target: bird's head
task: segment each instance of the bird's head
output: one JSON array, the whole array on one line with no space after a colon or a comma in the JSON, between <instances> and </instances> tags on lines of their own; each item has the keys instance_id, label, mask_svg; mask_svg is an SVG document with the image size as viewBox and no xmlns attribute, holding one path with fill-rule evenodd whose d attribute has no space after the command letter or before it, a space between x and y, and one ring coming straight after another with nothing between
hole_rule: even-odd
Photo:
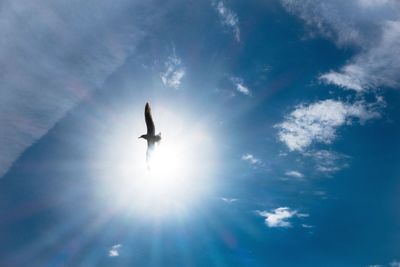
<instances>
[{"instance_id":1,"label":"bird's head","mask_svg":"<svg viewBox=\"0 0 400 267\"><path fill-rule=\"evenodd\" d=\"M147 136L146 135L142 135L137 138L141 139L139 138L147 139Z\"/></svg>"}]
</instances>

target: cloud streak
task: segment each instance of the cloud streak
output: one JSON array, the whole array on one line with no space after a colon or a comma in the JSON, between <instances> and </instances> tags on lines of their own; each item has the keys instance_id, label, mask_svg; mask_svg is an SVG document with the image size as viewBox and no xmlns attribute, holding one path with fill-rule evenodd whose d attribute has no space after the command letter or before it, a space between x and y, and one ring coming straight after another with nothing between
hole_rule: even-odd
<instances>
[{"instance_id":1,"label":"cloud streak","mask_svg":"<svg viewBox=\"0 0 400 267\"><path fill-rule=\"evenodd\" d=\"M216 10L217 11L221 21L221 24L231 29L237 42L240 42L240 35L239 20L237 14L231 10L226 7L223 1L217 1L213 2L213 5Z\"/></svg>"},{"instance_id":2,"label":"cloud streak","mask_svg":"<svg viewBox=\"0 0 400 267\"><path fill-rule=\"evenodd\" d=\"M344 168L348 167L348 165L347 161L350 157L333 151L325 150L318 150L316 151L308 151L303 153L304 156L312 158L315 163L315 167L317 172L321 173L326 174L328 175L341 170Z\"/></svg>"},{"instance_id":3,"label":"cloud streak","mask_svg":"<svg viewBox=\"0 0 400 267\"><path fill-rule=\"evenodd\" d=\"M333 41L340 47L350 47L357 48L358 53L345 64L337 70L332 70L323 74L318 78L323 82L359 92L382 86L400 88L400 58L396 55L400 54L400 2L393 0L365 0L351 1L341 0L333 1L311 0L302 1L288 0L282 0L283 5L289 12L298 16L305 22L311 35L321 35Z\"/></svg>"},{"instance_id":4,"label":"cloud streak","mask_svg":"<svg viewBox=\"0 0 400 267\"><path fill-rule=\"evenodd\" d=\"M239 199L235 198L229 198L221 197L220 199L224 202L230 204L237 201Z\"/></svg>"},{"instance_id":5,"label":"cloud streak","mask_svg":"<svg viewBox=\"0 0 400 267\"><path fill-rule=\"evenodd\" d=\"M247 154L242 155L241 159L244 161L245 161L251 164L252 165L259 165L263 162L261 160L257 158L253 155L249 153L245 153Z\"/></svg>"},{"instance_id":6,"label":"cloud streak","mask_svg":"<svg viewBox=\"0 0 400 267\"><path fill-rule=\"evenodd\" d=\"M285 172L285 175L288 176L299 179L303 178L304 176L303 174L297 171L291 170L293 171L289 171Z\"/></svg>"},{"instance_id":7,"label":"cloud streak","mask_svg":"<svg viewBox=\"0 0 400 267\"><path fill-rule=\"evenodd\" d=\"M43 1L41 5L31 4L24 1L9 1L2 4L2 15L0 19L0 30L5 38L0 41L0 59L2 87L0 94L0 121L1 125L0 136L0 176L4 175L19 155L28 147L42 136L61 118L78 103L90 95L92 91L102 86L104 82L125 60L128 55L133 52L136 45L145 35L142 26L146 24L146 20L135 26L134 20L128 28L126 19L123 15L135 5L126 1L117 1L111 4L106 1L89 1L82 5L77 6L67 1L63 2Z\"/></svg>"},{"instance_id":8,"label":"cloud streak","mask_svg":"<svg viewBox=\"0 0 400 267\"><path fill-rule=\"evenodd\" d=\"M235 87L236 91L237 91L244 95L251 96L252 94L252 93L248 86L246 86L243 80L243 79L236 77L232 77L231 80Z\"/></svg>"}]
</instances>

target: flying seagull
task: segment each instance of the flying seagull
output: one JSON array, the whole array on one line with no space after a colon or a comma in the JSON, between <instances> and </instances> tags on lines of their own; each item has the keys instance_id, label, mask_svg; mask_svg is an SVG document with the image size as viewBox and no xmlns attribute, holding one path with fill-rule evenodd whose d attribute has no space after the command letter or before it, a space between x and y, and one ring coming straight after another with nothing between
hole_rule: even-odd
<instances>
[{"instance_id":1,"label":"flying seagull","mask_svg":"<svg viewBox=\"0 0 400 267\"><path fill-rule=\"evenodd\" d=\"M138 138L142 138L147 140L147 142L148 148L147 146L146 161L149 168L149 166L150 158L155 146L155 144L161 140L161 132L157 135L155 135L155 126L152 117L151 113L151 109L149 103L147 102L145 106L145 113L144 111L146 125L147 127L147 134L142 135Z\"/></svg>"}]
</instances>

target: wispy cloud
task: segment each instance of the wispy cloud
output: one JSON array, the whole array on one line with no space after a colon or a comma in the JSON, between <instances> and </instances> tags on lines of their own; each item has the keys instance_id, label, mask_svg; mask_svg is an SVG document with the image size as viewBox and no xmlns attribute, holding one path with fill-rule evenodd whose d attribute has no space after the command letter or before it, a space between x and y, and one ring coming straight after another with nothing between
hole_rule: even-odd
<instances>
[{"instance_id":1,"label":"wispy cloud","mask_svg":"<svg viewBox=\"0 0 400 267\"><path fill-rule=\"evenodd\" d=\"M253 155L249 153L245 153L247 154L242 155L241 159L245 161L246 161L252 165L259 165L263 162L258 158L257 158Z\"/></svg>"},{"instance_id":2,"label":"wispy cloud","mask_svg":"<svg viewBox=\"0 0 400 267\"><path fill-rule=\"evenodd\" d=\"M238 91L246 95L251 95L251 93L249 89L249 88L244 85L240 83L237 83L236 86L237 91Z\"/></svg>"},{"instance_id":3,"label":"wispy cloud","mask_svg":"<svg viewBox=\"0 0 400 267\"><path fill-rule=\"evenodd\" d=\"M119 256L119 252L122 246L121 244L116 244L118 245L113 245L108 252L108 256L111 257L117 257Z\"/></svg>"},{"instance_id":4,"label":"wispy cloud","mask_svg":"<svg viewBox=\"0 0 400 267\"><path fill-rule=\"evenodd\" d=\"M366 121L380 116L379 112L376 111L374 106L368 105L361 101L350 104L345 102L334 100L326 100L306 105L298 105L290 114L286 116L285 121L275 126L278 130L278 136L280 141L287 145L290 151L302 151L308 147L313 143L319 143L330 144L335 140L337 128L343 125L350 124L356 119L362 123Z\"/></svg>"},{"instance_id":5,"label":"wispy cloud","mask_svg":"<svg viewBox=\"0 0 400 267\"><path fill-rule=\"evenodd\" d=\"M360 91L381 86L386 86L396 88L400 88L400 58L395 56L400 54L400 2L396 0L364 0L352 1L340 0L334 1L312 0L301 1L289 0L282 0L284 7L290 12L299 16L306 24L312 35L319 34L333 41L340 47L356 47L360 51L346 64L338 70L333 70L320 76L320 80L345 88Z\"/></svg>"},{"instance_id":6,"label":"wispy cloud","mask_svg":"<svg viewBox=\"0 0 400 267\"><path fill-rule=\"evenodd\" d=\"M232 31L237 42L240 42L240 35L239 20L237 14L235 13L231 10L226 7L223 1L213 1L213 5L214 7L218 13L222 24L230 28Z\"/></svg>"},{"instance_id":7,"label":"wispy cloud","mask_svg":"<svg viewBox=\"0 0 400 267\"><path fill-rule=\"evenodd\" d=\"M72 108L83 99L89 96L93 90L102 86L104 82L125 60L146 33L142 28L134 25L133 20L130 28L125 27L127 19L121 19L121 10L130 10L135 12L130 1L115 1L112 6L105 2L91 2L84 5L76 5L71 2L62 2L44 1L39 5L18 0L4 2L1 7L0 30L5 37L0 43L0 58L2 87L0 93L0 121L1 125L0 138L0 177L4 174L20 154L28 147L42 136L61 118ZM28 24L20 18L30 18ZM141 26L149 22L143 21Z\"/></svg>"},{"instance_id":8,"label":"wispy cloud","mask_svg":"<svg viewBox=\"0 0 400 267\"><path fill-rule=\"evenodd\" d=\"M165 67L165 71L159 75L165 87L166 86L175 89L179 89L180 85L181 85L181 81L185 74L185 70L182 66L182 64L181 59L177 57L174 52L173 56L168 57L167 61L164 63Z\"/></svg>"},{"instance_id":9,"label":"wispy cloud","mask_svg":"<svg viewBox=\"0 0 400 267\"><path fill-rule=\"evenodd\" d=\"M317 151L312 151L304 152L303 154L304 156L312 158L312 159L315 163L315 168L317 172L323 173L328 175L341 170L347 167L348 167L348 162L349 156L339 153L333 151L325 150L315 150Z\"/></svg>"},{"instance_id":10,"label":"wispy cloud","mask_svg":"<svg viewBox=\"0 0 400 267\"><path fill-rule=\"evenodd\" d=\"M221 197L221 200L226 203L230 203L229 204L237 201L239 199L235 198L229 198Z\"/></svg>"},{"instance_id":11,"label":"wispy cloud","mask_svg":"<svg viewBox=\"0 0 400 267\"><path fill-rule=\"evenodd\" d=\"M385 266L394 267L400 267L400 261L394 260L393 261L388 264L389 265L374 264L367 266L370 267L381 267Z\"/></svg>"},{"instance_id":12,"label":"wispy cloud","mask_svg":"<svg viewBox=\"0 0 400 267\"><path fill-rule=\"evenodd\" d=\"M302 213L298 213L298 211L290 209L289 207L281 207L270 211L257 211L257 214L265 218L265 224L269 227L280 227L287 228L292 226L291 222L288 220L296 216L299 217L306 217L309 215Z\"/></svg>"},{"instance_id":13,"label":"wispy cloud","mask_svg":"<svg viewBox=\"0 0 400 267\"><path fill-rule=\"evenodd\" d=\"M394 260L390 263L390 267L400 267L400 261L396 260Z\"/></svg>"},{"instance_id":14,"label":"wispy cloud","mask_svg":"<svg viewBox=\"0 0 400 267\"><path fill-rule=\"evenodd\" d=\"M232 77L231 80L232 81L234 85L236 90L242 94L249 96L253 95L252 94L251 90L245 84L242 78L234 77Z\"/></svg>"},{"instance_id":15,"label":"wispy cloud","mask_svg":"<svg viewBox=\"0 0 400 267\"><path fill-rule=\"evenodd\" d=\"M356 65L347 65L343 67L339 72L335 71L331 71L320 76L319 79L324 82L334 84L340 87L347 89L352 89L356 91L362 91L365 89L366 85L363 84L363 78L366 74L363 69Z\"/></svg>"},{"instance_id":16,"label":"wispy cloud","mask_svg":"<svg viewBox=\"0 0 400 267\"><path fill-rule=\"evenodd\" d=\"M295 178L296 178L300 179L304 177L305 176L301 173L297 171L291 170L293 171L289 171L285 172L285 175L288 176Z\"/></svg>"},{"instance_id":17,"label":"wispy cloud","mask_svg":"<svg viewBox=\"0 0 400 267\"><path fill-rule=\"evenodd\" d=\"M328 199L327 193L326 192L321 190L316 190L318 191L314 191L313 194L316 196L320 197L322 199Z\"/></svg>"},{"instance_id":18,"label":"wispy cloud","mask_svg":"<svg viewBox=\"0 0 400 267\"><path fill-rule=\"evenodd\" d=\"M305 213L296 213L296 216L300 218L304 218L309 217L309 214Z\"/></svg>"}]
</instances>

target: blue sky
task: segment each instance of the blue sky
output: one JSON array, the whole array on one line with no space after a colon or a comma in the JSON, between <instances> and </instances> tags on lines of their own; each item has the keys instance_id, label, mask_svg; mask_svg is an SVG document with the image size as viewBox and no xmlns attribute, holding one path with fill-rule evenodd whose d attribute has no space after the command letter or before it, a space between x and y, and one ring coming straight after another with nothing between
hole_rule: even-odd
<instances>
[{"instance_id":1,"label":"blue sky","mask_svg":"<svg viewBox=\"0 0 400 267\"><path fill-rule=\"evenodd\" d=\"M398 208L400 188L400 76L400 4L394 0L322 1L318 0L212 1L42 1L34 4L14 0L1 3L0 30L3 34L0 49L2 86L0 92L0 266L400 266L400 212ZM151 103L157 130L162 132L160 169L149 175L145 169L145 142L136 138L145 131L143 109L147 100Z\"/></svg>"}]
</instances>

